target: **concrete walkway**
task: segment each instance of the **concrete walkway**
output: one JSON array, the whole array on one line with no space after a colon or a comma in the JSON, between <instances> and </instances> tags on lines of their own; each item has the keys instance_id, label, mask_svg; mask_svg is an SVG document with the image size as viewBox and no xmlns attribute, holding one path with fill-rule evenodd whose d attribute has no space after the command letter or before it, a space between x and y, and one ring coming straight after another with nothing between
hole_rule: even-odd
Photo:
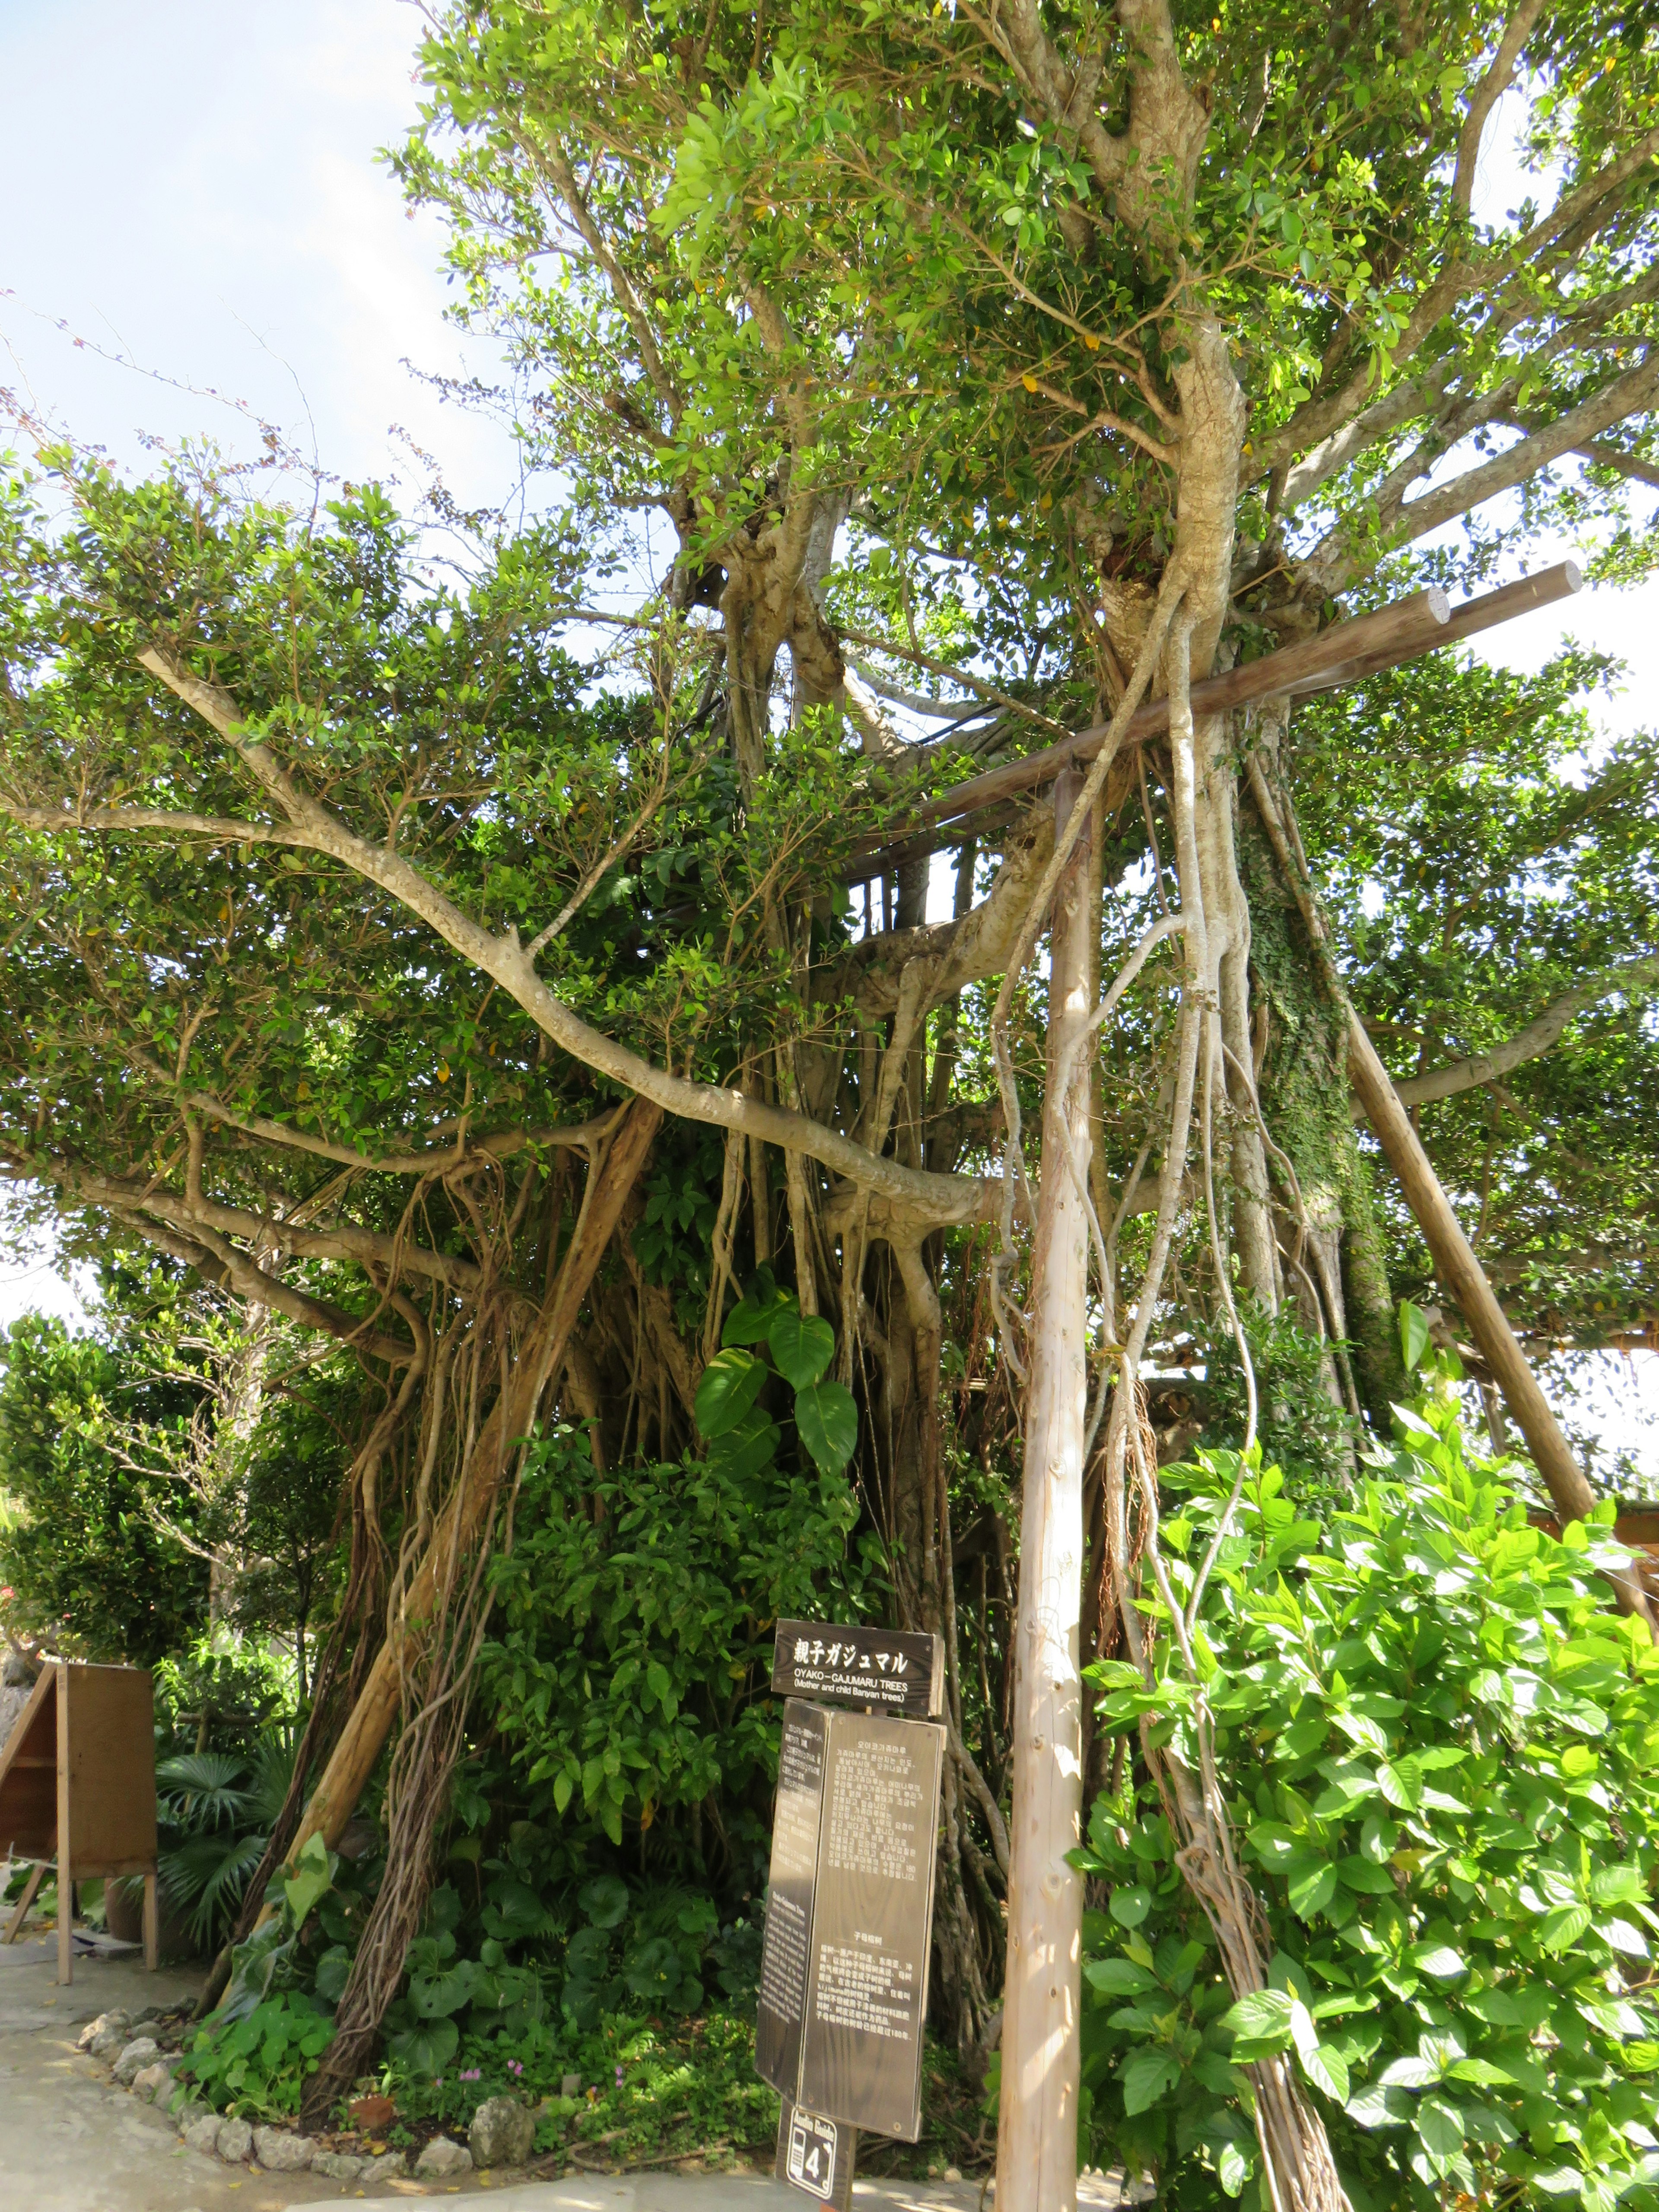
<instances>
[{"instance_id":1,"label":"concrete walkway","mask_svg":"<svg viewBox=\"0 0 1659 2212\"><path fill-rule=\"evenodd\" d=\"M254 2166L233 2167L183 2148L169 2118L112 2086L106 2069L75 2050L79 2027L106 2010L123 2007L134 2015L195 1995L200 1973L164 1969L152 1977L132 1958L76 1958L72 1988L55 1985L55 1942L50 1938L0 1949L0 2202L21 2212L283 2212L301 2205L317 2212L356 2212L372 2200L368 2190L331 2194L339 2186L308 2174L275 2175ZM493 2212L809 2212L811 2200L757 2173L685 2175L642 2173L537 2183L469 2175L462 2184L427 2184L404 2179L375 2189L372 2199L488 2196ZM979 2183L854 2183L854 2212L980 2212ZM1120 2202L1113 2182L1088 2176L1079 2185L1079 2206L1108 2212Z\"/></svg>"}]
</instances>

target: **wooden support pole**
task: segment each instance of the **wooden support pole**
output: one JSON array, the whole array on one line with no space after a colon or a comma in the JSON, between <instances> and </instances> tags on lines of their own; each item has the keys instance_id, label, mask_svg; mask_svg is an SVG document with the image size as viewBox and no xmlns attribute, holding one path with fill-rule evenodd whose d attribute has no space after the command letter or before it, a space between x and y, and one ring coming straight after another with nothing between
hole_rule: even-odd
<instances>
[{"instance_id":1,"label":"wooden support pole","mask_svg":"<svg viewBox=\"0 0 1659 2212\"><path fill-rule=\"evenodd\" d=\"M351 1817L399 1709L403 1644L424 1628L453 1560L465 1554L493 1507L508 1453L533 1420L541 1389L559 1364L589 1286L660 1124L663 1109L641 1097L629 1109L599 1169L548 1303L514 1362L509 1382L486 1422L471 1455L466 1477L447 1504L400 1609L305 1809L285 1863L290 1869L313 1834L333 1846Z\"/></svg>"},{"instance_id":2,"label":"wooden support pole","mask_svg":"<svg viewBox=\"0 0 1659 2212\"><path fill-rule=\"evenodd\" d=\"M1385 1066L1350 1004L1348 1012L1350 1072L1355 1094L1397 1178L1433 1256L1437 1272L1464 1314L1475 1345L1488 1363L1563 1522L1586 1520L1597 1501L1443 1188ZM1652 1619L1634 1571L1613 1580L1621 1608Z\"/></svg>"},{"instance_id":3,"label":"wooden support pole","mask_svg":"<svg viewBox=\"0 0 1659 2212\"><path fill-rule=\"evenodd\" d=\"M1433 587L1191 686L1194 715L1213 714L1270 696L1306 696L1340 687L1572 595L1582 587L1582 571L1569 561L1451 609L1444 592ZM1052 781L1061 770L1094 759L1109 726L1095 725L1054 745L987 771L908 811L894 828L895 842L857 853L848 863L847 881L952 841L951 836L928 833L929 825L951 823L954 836L966 832L968 819ZM1168 701L1146 700L1131 719L1122 743L1127 750L1167 728Z\"/></svg>"},{"instance_id":4,"label":"wooden support pole","mask_svg":"<svg viewBox=\"0 0 1659 2212\"><path fill-rule=\"evenodd\" d=\"M1012 1704L1013 1774L996 2192L997 2212L1074 2212L1080 2063L1080 1944L1083 1881L1066 1857L1082 1840L1080 1620L1084 1559L1083 1466L1087 1421L1087 1218L1066 1151L1085 1167L1089 1158L1091 1086L1083 1035L1094 1006L1096 950L1090 872L1097 862L1086 827L1056 890L1051 933L1048 1031L1037 1218L1033 1249L1033 1320L1024 1428L1022 1523ZM1065 823L1082 780L1074 770L1056 781L1055 823Z\"/></svg>"},{"instance_id":5,"label":"wooden support pole","mask_svg":"<svg viewBox=\"0 0 1659 2212\"><path fill-rule=\"evenodd\" d=\"M156 1871L147 1870L143 1876L142 1927L144 1961L147 1971L153 1973L157 1971L159 1961L159 1917Z\"/></svg>"},{"instance_id":6,"label":"wooden support pole","mask_svg":"<svg viewBox=\"0 0 1659 2212\"><path fill-rule=\"evenodd\" d=\"M72 1981L72 1933L74 1906L71 1811L71 1760L70 1738L70 1668L62 1663L57 1668L57 1835L56 1838L57 1933L57 1980L58 1986L69 1987Z\"/></svg>"},{"instance_id":7,"label":"wooden support pole","mask_svg":"<svg viewBox=\"0 0 1659 2212\"><path fill-rule=\"evenodd\" d=\"M38 1860L33 1867L19 1901L8 1923L3 1941L9 1946L15 1942L40 1887L46 1870L46 1862Z\"/></svg>"},{"instance_id":8,"label":"wooden support pole","mask_svg":"<svg viewBox=\"0 0 1659 2212\"><path fill-rule=\"evenodd\" d=\"M1291 843L1286 826L1256 754L1247 766L1252 793L1288 885L1295 896L1326 989L1347 1021L1350 1073L1354 1092L1401 1185L1443 1282L1465 1315L1476 1345L1489 1364L1563 1522L1585 1519L1596 1500L1456 1216L1389 1077L1349 999L1335 966L1322 915ZM1610 1577L1621 1608L1656 1626L1636 1571Z\"/></svg>"}]
</instances>

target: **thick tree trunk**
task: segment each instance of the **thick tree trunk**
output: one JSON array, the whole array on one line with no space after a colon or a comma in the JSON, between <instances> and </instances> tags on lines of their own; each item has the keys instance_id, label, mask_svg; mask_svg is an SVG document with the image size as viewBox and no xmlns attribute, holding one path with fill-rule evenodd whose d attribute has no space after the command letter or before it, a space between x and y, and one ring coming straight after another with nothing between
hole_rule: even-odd
<instances>
[{"instance_id":1,"label":"thick tree trunk","mask_svg":"<svg viewBox=\"0 0 1659 2212\"><path fill-rule=\"evenodd\" d=\"M1033 1258L1034 1318L1024 1439L1022 1534L1012 1725L1013 1787L997 2177L997 2212L1073 2212L1076 2199L1082 1880L1066 1859L1080 1841L1082 1803L1079 1623L1084 1557L1083 1484L1087 1399L1086 1331L1087 1219L1066 1152L1085 1176L1090 1152L1090 1081L1079 1045L1094 1003L1096 950L1089 927L1092 846L1085 831L1056 890L1051 941L1049 1020L1038 1212ZM1055 787L1056 819L1064 822L1078 787L1068 776Z\"/></svg>"}]
</instances>

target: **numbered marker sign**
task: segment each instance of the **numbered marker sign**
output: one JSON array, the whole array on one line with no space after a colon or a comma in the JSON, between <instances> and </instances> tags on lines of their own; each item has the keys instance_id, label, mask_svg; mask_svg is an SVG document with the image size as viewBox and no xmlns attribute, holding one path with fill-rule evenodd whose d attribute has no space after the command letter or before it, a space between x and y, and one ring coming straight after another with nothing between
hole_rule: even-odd
<instances>
[{"instance_id":1,"label":"numbered marker sign","mask_svg":"<svg viewBox=\"0 0 1659 2212\"><path fill-rule=\"evenodd\" d=\"M796 2106L785 2099L781 2113L775 2171L776 2177L817 2203L846 2212L851 2205L856 2131L852 2127Z\"/></svg>"}]
</instances>

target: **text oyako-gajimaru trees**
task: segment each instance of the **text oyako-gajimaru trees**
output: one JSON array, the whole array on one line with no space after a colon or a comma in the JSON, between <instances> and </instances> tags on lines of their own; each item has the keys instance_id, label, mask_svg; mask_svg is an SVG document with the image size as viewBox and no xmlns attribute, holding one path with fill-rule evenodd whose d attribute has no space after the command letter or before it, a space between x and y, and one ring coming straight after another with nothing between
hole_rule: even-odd
<instances>
[{"instance_id":1,"label":"text oyako-gajimaru trees","mask_svg":"<svg viewBox=\"0 0 1659 2212\"><path fill-rule=\"evenodd\" d=\"M465 1669L477 1558L518 1436L555 1389L607 1452L691 1450L696 1386L745 1273L768 1264L836 1331L836 1373L861 1405L858 1463L904 1622L941 1630L952 1662L937 1962L941 2015L964 2053L984 2051L1009 1943L1000 2155L1004 2210L1071 2203L1076 2122L1081 1583L1088 1549L1096 1628L1137 1644L1134 1573L1157 1504L1140 1366L1176 1331L1238 1346L1291 1312L1328 1340L1328 1380L1355 1416L1389 1396L1386 1261L1346 1091L1351 990L1385 1049L1430 1038L1413 1076L1473 1091L1492 1034L1367 1006L1350 911L1321 919L1298 821L1299 714L1194 714L1193 682L1430 578L1467 582L1546 532L1591 536L1606 575L1639 576L1650 550L1626 510L1655 482L1656 56L1640 20L1596 5L1239 10L1165 5L739 9L441 6L422 55L431 104L395 163L409 193L443 211L463 313L511 349L528 454L558 474L562 519L489 548L464 585L427 576L373 495L313 531L179 472L134 492L63 456L72 526L50 532L16 494L6 521L5 864L13 923L3 1111L9 1172L72 1215L116 1222L357 1349L385 1393L354 1472L353 1619L386 1618L376 1519L387 1486L409 1503L401 1573L429 1575L379 1660L344 1638L319 1713L352 1708L309 1816L327 1834L392 1719L434 1588L460 1607L431 1667ZM951 919L929 921L925 855L842 897L915 795L1158 695L1170 701L1164 738L1102 753L1079 801L1009 808L959 853ZM1015 1805L1041 1804L1030 1836L1006 1815L1008 1722L982 1659L1018 1675L1021 1633L963 1624L951 1490L977 1468L973 1553L1010 1578L1006 1409L1026 1375L1026 1548L1040 1507L1054 1607L1048 1733L1012 1723ZM1607 956L1606 918L1645 871L1652 799L1627 781L1595 926L1551 936L1547 981L1510 1035L1582 990L1565 1024L1651 988L1650 942ZM1263 1971L1214 1790L1168 1774L1192 1878L1242 1989ZM1342 2201L1316 2112L1285 2060L1256 2070L1265 2167L1281 2205ZM640 1256L689 1168L688 1124L722 1137L699 1287ZM1349 746L1357 807L1380 791L1370 692L1319 720L1317 814L1328 849L1342 846ZM1480 202L1480 162L1521 132L1530 198L1496 216ZM1066 1329L1026 1305L1057 1207L1065 1212ZM447 1753L434 1740L410 1801L428 1808ZM1650 1081L1640 1023L1624 1022L1630 1083ZM603 626L619 641L601 666L565 658ZM1046 1176L1007 1134L1044 1121ZM1510 872L1583 849L1563 837ZM1048 982L1030 966L1054 915Z\"/></svg>"}]
</instances>

